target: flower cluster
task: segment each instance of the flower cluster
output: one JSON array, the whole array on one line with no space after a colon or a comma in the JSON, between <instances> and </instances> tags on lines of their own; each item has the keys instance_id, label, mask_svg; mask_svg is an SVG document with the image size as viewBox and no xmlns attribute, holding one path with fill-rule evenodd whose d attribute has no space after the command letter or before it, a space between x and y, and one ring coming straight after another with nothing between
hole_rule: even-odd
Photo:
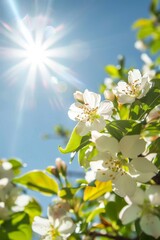
<instances>
[{"instance_id":1,"label":"flower cluster","mask_svg":"<svg viewBox=\"0 0 160 240\"><path fill-rule=\"evenodd\" d=\"M112 192L110 196L116 196L113 204L117 204L116 197L120 198L124 198L129 205L125 206L118 215L124 225L133 222L138 218L140 227L143 233L158 238L160 235L159 227L160 223L160 209L159 194L160 188L157 184L156 179L159 173L158 154L159 135L156 131L157 121L159 118L159 91L156 79L151 79L155 76L155 72L149 72L142 75L138 69L133 69L128 72L128 81L124 73L124 81L120 80L118 83L112 79L106 79L106 88L103 92L106 100L101 102L101 95L85 90L84 93L77 91L74 95L76 102L70 106L68 114L71 119L78 122L65 149L63 149L63 153L73 152L75 157L75 152L78 152L78 160L80 164L86 171L85 178L87 187L84 192L84 200L95 199L94 194L99 197L108 192ZM100 198L104 206L101 210L97 209L94 211L102 211L102 213L109 211L106 205L109 205L109 199L107 203ZM120 74L113 66L110 66L110 72L114 74L114 77ZM80 144L75 144L75 141Z\"/></svg>"},{"instance_id":2,"label":"flower cluster","mask_svg":"<svg viewBox=\"0 0 160 240\"><path fill-rule=\"evenodd\" d=\"M12 213L16 212L23 211L25 206L31 201L31 197L25 194L22 194L22 189L11 182L14 176L14 172L12 164L9 161L5 160L0 160L0 219L1 219L5 220L9 218Z\"/></svg>"},{"instance_id":3,"label":"flower cluster","mask_svg":"<svg viewBox=\"0 0 160 240\"><path fill-rule=\"evenodd\" d=\"M76 225L74 223L71 217L68 216L69 206L67 203L63 202L59 202L57 203L49 206L48 209L48 219L36 216L32 225L32 230L40 235L41 235L43 240L61 240L66 239L74 232L75 228Z\"/></svg>"},{"instance_id":4,"label":"flower cluster","mask_svg":"<svg viewBox=\"0 0 160 240\"><path fill-rule=\"evenodd\" d=\"M143 155L147 148L147 144L144 139L141 138L140 134L133 134L124 136L119 139L114 138L106 129L106 120L113 121L114 117L113 113L114 103L108 100L100 102L101 100L100 95L89 91L85 89L84 93L80 92L76 92L74 96L76 103L72 104L68 112L70 119L79 121L76 128L78 134L83 136L89 133L91 134L91 138L92 146L90 146L95 152L88 162L88 158L84 159L82 166L85 167L90 167L90 171L87 170L86 179L89 183L95 179L104 182L111 180L112 181L113 191L121 197L132 196L135 192L137 187L137 183L145 183L151 180L151 178L158 173L157 167ZM146 95L152 85L149 80L149 77L146 73L143 77L138 69L134 69L133 71L129 71L128 76L128 85L125 81L120 81L113 91L117 97L119 103L132 103L137 98L139 99ZM84 155L87 155L88 148ZM119 119L121 117L114 116Z\"/></svg>"},{"instance_id":5,"label":"flower cluster","mask_svg":"<svg viewBox=\"0 0 160 240\"><path fill-rule=\"evenodd\" d=\"M92 135L92 140L95 144L96 148L98 151L97 155L91 159L90 164L92 174L97 180L102 181L107 181L111 180L113 184L113 189L116 193L122 197L126 196L132 196L136 190L136 182L144 183L149 181L158 171L155 165L146 158L144 157L139 157L139 155L143 153L145 149L146 142L142 138L141 140L139 135L130 135L124 136L118 143L118 140L112 137L109 137L107 134L99 133L93 130Z\"/></svg>"},{"instance_id":6,"label":"flower cluster","mask_svg":"<svg viewBox=\"0 0 160 240\"><path fill-rule=\"evenodd\" d=\"M120 220L121 218L123 224L127 224L136 220L140 218L140 226L143 231L147 234L157 239L160 235L160 217L159 219L160 213L160 186L158 185L150 185L145 191L138 187L135 193L132 197L127 197L125 198L128 205L123 208L120 213Z\"/></svg>"},{"instance_id":7,"label":"flower cluster","mask_svg":"<svg viewBox=\"0 0 160 240\"><path fill-rule=\"evenodd\" d=\"M128 83L127 83L123 81L119 81L117 86L114 90L114 94L117 96L118 100L119 103L123 104L128 103L133 103L137 97L138 100L139 99L140 99L146 95L146 94L149 90L151 86L151 84L149 76L147 73L142 76L139 70L137 69L133 69L133 70L128 72Z\"/></svg>"}]
</instances>

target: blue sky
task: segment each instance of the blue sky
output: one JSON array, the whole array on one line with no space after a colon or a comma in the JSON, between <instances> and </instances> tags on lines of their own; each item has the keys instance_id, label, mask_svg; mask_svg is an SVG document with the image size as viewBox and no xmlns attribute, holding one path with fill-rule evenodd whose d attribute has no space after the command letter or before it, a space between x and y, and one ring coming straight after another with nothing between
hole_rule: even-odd
<instances>
[{"instance_id":1,"label":"blue sky","mask_svg":"<svg viewBox=\"0 0 160 240\"><path fill-rule=\"evenodd\" d=\"M56 58L58 62L69 69L69 77L58 76L58 81L67 87L65 92L56 92L49 88L45 89L40 73L38 73L34 94L29 93L30 88L26 88L27 68L22 68L13 76L8 77L7 71L17 63L17 59L13 58L10 54L6 54L1 50L4 48L12 48L16 45L5 36L1 24L0 33L0 91L0 109L1 113L0 122L0 154L1 158L6 158L15 157L20 159L28 165L23 171L34 169L43 169L50 165L54 165L55 158L60 157L68 162L69 156L60 154L58 150L58 146L63 144L62 140L58 139L44 140L43 135L49 133L53 134L53 127L59 123L70 129L74 127L75 123L70 120L67 114L70 104L74 101L72 95L76 88L83 91L86 88L92 91L98 91L99 84L103 82L106 76L104 66L108 64L117 64L117 55L122 54L127 58L127 66L136 68L140 67L141 61L139 60L140 54L134 47L135 37L135 32L131 28L132 23L139 18L148 16L149 0L136 0L132 1L126 0L80 0L53 0L49 1L45 0L0 0L0 19L1 23L5 23L13 29L17 26L17 19L22 19L27 15L31 17L47 15L49 19L49 27L63 26L62 33L65 33L61 39L54 44L53 48L64 47L69 49L68 58ZM45 197L38 196L44 207L50 201ZM71 169L78 169L77 163L74 163L68 167ZM78 46L78 48L71 49L71 45ZM25 96L25 104L20 105ZM57 78L56 74L52 73L52 76ZM50 27L47 33L50 34Z\"/></svg>"}]
</instances>

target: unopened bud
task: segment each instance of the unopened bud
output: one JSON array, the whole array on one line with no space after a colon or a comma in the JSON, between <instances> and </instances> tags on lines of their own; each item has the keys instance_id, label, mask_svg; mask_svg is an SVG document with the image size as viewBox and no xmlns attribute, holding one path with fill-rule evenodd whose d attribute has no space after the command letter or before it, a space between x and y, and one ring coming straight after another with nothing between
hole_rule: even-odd
<instances>
[{"instance_id":1,"label":"unopened bud","mask_svg":"<svg viewBox=\"0 0 160 240\"><path fill-rule=\"evenodd\" d=\"M66 176L67 165L66 164L61 158L58 158L55 160L57 169L59 173L60 173L64 176Z\"/></svg>"},{"instance_id":2,"label":"unopened bud","mask_svg":"<svg viewBox=\"0 0 160 240\"><path fill-rule=\"evenodd\" d=\"M84 103L83 94L82 92L78 91L76 91L73 95L76 101L81 102L79 103Z\"/></svg>"},{"instance_id":3,"label":"unopened bud","mask_svg":"<svg viewBox=\"0 0 160 240\"><path fill-rule=\"evenodd\" d=\"M114 101L115 96L112 91L108 90L106 90L105 89L104 94L105 99L112 101Z\"/></svg>"},{"instance_id":4,"label":"unopened bud","mask_svg":"<svg viewBox=\"0 0 160 240\"><path fill-rule=\"evenodd\" d=\"M54 175L55 177L59 178L59 173L56 167L52 166L48 166L46 169L49 173Z\"/></svg>"}]
</instances>

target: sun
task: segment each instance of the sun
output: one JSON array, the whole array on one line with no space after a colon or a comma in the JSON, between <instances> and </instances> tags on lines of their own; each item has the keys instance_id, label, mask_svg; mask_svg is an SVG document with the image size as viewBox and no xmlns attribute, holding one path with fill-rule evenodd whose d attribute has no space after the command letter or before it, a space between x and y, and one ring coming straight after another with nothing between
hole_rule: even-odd
<instances>
[{"instance_id":1,"label":"sun","mask_svg":"<svg viewBox=\"0 0 160 240\"><path fill-rule=\"evenodd\" d=\"M33 96L36 89L39 84L36 84L40 81L42 82L42 86L49 91L52 92L52 96L59 96L63 93L64 89L67 91L67 86L71 85L73 89L81 87L81 82L77 78L72 70L67 66L61 63L59 59L64 59L66 60L71 58L79 52L79 45L74 44L60 46L59 42L64 38L68 31L68 29L62 24L57 26L53 26L50 22L48 16L39 15L37 16L31 17L27 15L22 19L18 18L17 22L14 24L12 26L5 22L0 22L1 33L0 34L4 41L5 39L7 44L0 45L0 53L3 53L3 59L7 59L7 63L11 59L12 65L6 71L5 75L11 82L14 81L14 83L23 80L24 87L23 94L21 102L22 102L22 108L27 97L30 100L29 94ZM58 47L55 46L58 42ZM54 78L57 81L53 81Z\"/></svg>"},{"instance_id":2,"label":"sun","mask_svg":"<svg viewBox=\"0 0 160 240\"><path fill-rule=\"evenodd\" d=\"M28 64L35 65L33 66L38 67L42 65L42 64L46 65L45 64L47 60L47 50L42 46L44 45L34 43L34 44L29 45L26 49L25 52L25 57L28 63Z\"/></svg>"}]
</instances>

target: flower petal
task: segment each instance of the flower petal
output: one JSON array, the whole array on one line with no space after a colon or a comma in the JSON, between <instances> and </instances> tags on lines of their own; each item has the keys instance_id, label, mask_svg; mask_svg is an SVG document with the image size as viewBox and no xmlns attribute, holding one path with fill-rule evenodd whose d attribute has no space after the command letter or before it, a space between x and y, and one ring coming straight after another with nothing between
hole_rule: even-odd
<instances>
[{"instance_id":1,"label":"flower petal","mask_svg":"<svg viewBox=\"0 0 160 240\"><path fill-rule=\"evenodd\" d=\"M45 236L50 228L50 223L48 219L43 218L36 216L34 219L34 221L32 225L32 227L33 231L43 236L44 234Z\"/></svg>"},{"instance_id":2,"label":"flower petal","mask_svg":"<svg viewBox=\"0 0 160 240\"><path fill-rule=\"evenodd\" d=\"M74 231L76 227L76 226L70 217L64 216L64 217L60 219L60 228L59 226L58 230L61 235L69 235L74 232Z\"/></svg>"},{"instance_id":3,"label":"flower petal","mask_svg":"<svg viewBox=\"0 0 160 240\"><path fill-rule=\"evenodd\" d=\"M133 70L128 72L128 81L131 85L132 84L137 80L141 79L141 74L139 70L137 69L133 69Z\"/></svg>"},{"instance_id":4,"label":"flower petal","mask_svg":"<svg viewBox=\"0 0 160 240\"><path fill-rule=\"evenodd\" d=\"M137 188L134 194L134 195L129 198L130 199L132 203L140 205L143 205L145 197L145 193L141 188Z\"/></svg>"},{"instance_id":5,"label":"flower petal","mask_svg":"<svg viewBox=\"0 0 160 240\"><path fill-rule=\"evenodd\" d=\"M134 96L130 96L127 94L123 94L122 96L122 94L118 96L118 102L122 104L126 104L129 103L130 104L134 102L135 101L135 97Z\"/></svg>"},{"instance_id":6,"label":"flower petal","mask_svg":"<svg viewBox=\"0 0 160 240\"><path fill-rule=\"evenodd\" d=\"M123 155L127 157L133 158L138 156L138 155L143 153L145 149L146 143L143 139L140 139L140 135L128 135L126 136L125 136L121 139L119 145L120 143L120 149Z\"/></svg>"},{"instance_id":7,"label":"flower petal","mask_svg":"<svg viewBox=\"0 0 160 240\"><path fill-rule=\"evenodd\" d=\"M78 103L73 103L70 107L68 113L69 118L75 121L79 119L76 119L79 117L77 116L85 115L83 113L83 109L80 107L83 106L82 104Z\"/></svg>"},{"instance_id":8,"label":"flower petal","mask_svg":"<svg viewBox=\"0 0 160 240\"><path fill-rule=\"evenodd\" d=\"M91 132L92 130L101 131L105 128L106 124L106 122L102 116L100 116L100 117L94 120L91 126L91 130L90 128Z\"/></svg>"},{"instance_id":9,"label":"flower petal","mask_svg":"<svg viewBox=\"0 0 160 240\"><path fill-rule=\"evenodd\" d=\"M85 123L80 121L80 123L79 121L76 127L77 132L80 136L84 136L85 135L90 131L90 127L88 125L87 127Z\"/></svg>"},{"instance_id":10,"label":"flower petal","mask_svg":"<svg viewBox=\"0 0 160 240\"><path fill-rule=\"evenodd\" d=\"M99 151L103 152L107 151L113 154L114 155L119 152L119 144L117 140L118 139L116 139L112 137L108 137L104 135L102 135L102 136L96 139L95 142L96 147Z\"/></svg>"},{"instance_id":11,"label":"flower petal","mask_svg":"<svg viewBox=\"0 0 160 240\"><path fill-rule=\"evenodd\" d=\"M110 101L106 101L108 100L101 102L99 106L98 111L99 115L103 116L105 120L106 119L110 118L110 117L113 111L113 103Z\"/></svg>"},{"instance_id":12,"label":"flower petal","mask_svg":"<svg viewBox=\"0 0 160 240\"><path fill-rule=\"evenodd\" d=\"M131 165L134 166L135 169L143 173L150 173L148 172L155 173L155 175L158 171L157 167L151 162L147 159L143 157L137 157L139 158L135 158L131 161Z\"/></svg>"},{"instance_id":13,"label":"flower petal","mask_svg":"<svg viewBox=\"0 0 160 240\"><path fill-rule=\"evenodd\" d=\"M93 92L91 92L86 89L84 92L83 96L84 102L85 104L89 105L90 108L95 108L99 106L101 99L101 98L100 94L97 94Z\"/></svg>"},{"instance_id":14,"label":"flower petal","mask_svg":"<svg viewBox=\"0 0 160 240\"><path fill-rule=\"evenodd\" d=\"M146 198L150 198L149 199L153 205L160 205L160 186L158 185L150 185L149 187L145 192L145 193Z\"/></svg>"},{"instance_id":15,"label":"flower petal","mask_svg":"<svg viewBox=\"0 0 160 240\"><path fill-rule=\"evenodd\" d=\"M130 196L128 197L133 196L134 192L135 194L136 188L136 183L134 179L130 176L127 174L123 175L119 175L114 182L115 190L114 190L118 195L122 197L128 196Z\"/></svg>"},{"instance_id":16,"label":"flower petal","mask_svg":"<svg viewBox=\"0 0 160 240\"><path fill-rule=\"evenodd\" d=\"M143 215L140 221L140 225L143 231L147 234L151 236L152 236L157 239L159 236L160 238L160 220L157 216L150 214L147 214Z\"/></svg>"},{"instance_id":17,"label":"flower petal","mask_svg":"<svg viewBox=\"0 0 160 240\"><path fill-rule=\"evenodd\" d=\"M141 208L135 204L131 204L133 205L128 205L124 207L121 211L119 215L119 217L121 220L123 224L127 224L134 221L140 217L141 213Z\"/></svg>"}]
</instances>

